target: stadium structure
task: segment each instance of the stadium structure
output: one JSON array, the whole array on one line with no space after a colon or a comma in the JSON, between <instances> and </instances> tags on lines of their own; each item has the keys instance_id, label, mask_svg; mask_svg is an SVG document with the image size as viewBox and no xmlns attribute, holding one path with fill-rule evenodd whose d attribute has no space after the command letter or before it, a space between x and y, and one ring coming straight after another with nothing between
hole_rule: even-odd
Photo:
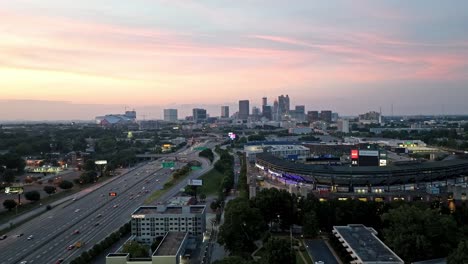
<instances>
[{"instance_id":1,"label":"stadium structure","mask_svg":"<svg viewBox=\"0 0 468 264\"><path fill-rule=\"evenodd\" d=\"M267 153L257 153L255 165L263 176L288 186L303 186L322 194L334 193L351 195L381 197L387 195L392 195L410 193L420 193L438 195L444 187L451 185L465 185L468 181L468 159L457 159L433 162L425 162L416 164L395 166L375 166L367 167L316 165L299 163L285 160Z\"/></svg>"}]
</instances>

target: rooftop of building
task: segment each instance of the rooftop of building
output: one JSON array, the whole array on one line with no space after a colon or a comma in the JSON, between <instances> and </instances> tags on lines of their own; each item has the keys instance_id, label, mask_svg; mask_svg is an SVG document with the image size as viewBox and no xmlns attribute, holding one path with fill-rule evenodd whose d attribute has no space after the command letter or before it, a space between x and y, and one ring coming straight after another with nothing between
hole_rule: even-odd
<instances>
[{"instance_id":1,"label":"rooftop of building","mask_svg":"<svg viewBox=\"0 0 468 264\"><path fill-rule=\"evenodd\" d=\"M189 233L183 232L168 232L163 239L154 253L153 256L175 256L179 250L182 245L188 234Z\"/></svg>"},{"instance_id":2,"label":"rooftop of building","mask_svg":"<svg viewBox=\"0 0 468 264\"><path fill-rule=\"evenodd\" d=\"M206 207L205 205L191 205L187 206L177 205L159 205L157 206L142 206L135 210L132 215L141 215L164 214L199 214L203 213Z\"/></svg>"},{"instance_id":3,"label":"rooftop of building","mask_svg":"<svg viewBox=\"0 0 468 264\"><path fill-rule=\"evenodd\" d=\"M335 235L343 240L344 243L362 263L403 264L403 260L398 256L389 248L376 236L377 232L372 228L359 224L360 225L337 226L333 227Z\"/></svg>"}]
</instances>

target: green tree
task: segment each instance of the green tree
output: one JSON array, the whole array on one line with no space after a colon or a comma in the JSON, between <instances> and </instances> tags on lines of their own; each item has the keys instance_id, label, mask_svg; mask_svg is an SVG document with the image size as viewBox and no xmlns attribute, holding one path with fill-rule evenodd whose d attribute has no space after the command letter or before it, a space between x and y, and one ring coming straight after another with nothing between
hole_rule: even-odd
<instances>
[{"instance_id":1,"label":"green tree","mask_svg":"<svg viewBox=\"0 0 468 264\"><path fill-rule=\"evenodd\" d=\"M51 195L51 194L56 192L56 187L54 186L44 186L43 190L48 194Z\"/></svg>"},{"instance_id":2,"label":"green tree","mask_svg":"<svg viewBox=\"0 0 468 264\"><path fill-rule=\"evenodd\" d=\"M314 211L310 211L310 212L305 213L303 219L303 232L305 236L310 237L316 237L318 233L319 229L317 217L315 212Z\"/></svg>"},{"instance_id":3,"label":"green tree","mask_svg":"<svg viewBox=\"0 0 468 264\"><path fill-rule=\"evenodd\" d=\"M147 257L149 256L148 249L147 247L135 241L129 241L124 244L122 250L123 253L129 253L131 258L138 258Z\"/></svg>"},{"instance_id":4,"label":"green tree","mask_svg":"<svg viewBox=\"0 0 468 264\"><path fill-rule=\"evenodd\" d=\"M264 246L265 250L267 253L263 259L262 259L261 263L268 264L296 264L296 258L295 251L291 248L291 244L289 240L278 238L270 238Z\"/></svg>"},{"instance_id":5,"label":"green tree","mask_svg":"<svg viewBox=\"0 0 468 264\"><path fill-rule=\"evenodd\" d=\"M5 169L2 174L2 178L4 182L10 183L14 182L16 177L15 176L15 172L11 169Z\"/></svg>"},{"instance_id":6,"label":"green tree","mask_svg":"<svg viewBox=\"0 0 468 264\"><path fill-rule=\"evenodd\" d=\"M199 154L200 157L203 157L209 159L211 163L214 159L214 155L211 149L204 149L206 150L202 150Z\"/></svg>"},{"instance_id":7,"label":"green tree","mask_svg":"<svg viewBox=\"0 0 468 264\"><path fill-rule=\"evenodd\" d=\"M85 171L95 171L96 169L96 167L95 160L89 159L87 160L86 161L84 165L83 168Z\"/></svg>"},{"instance_id":8,"label":"green tree","mask_svg":"<svg viewBox=\"0 0 468 264\"><path fill-rule=\"evenodd\" d=\"M247 199L241 198L232 199L226 206L225 213L225 219L224 223L220 228L218 242L224 246L234 255L240 255L247 254L255 249L254 241L258 240L266 229L266 226L260 211L256 208L250 207L250 201Z\"/></svg>"},{"instance_id":9,"label":"green tree","mask_svg":"<svg viewBox=\"0 0 468 264\"><path fill-rule=\"evenodd\" d=\"M65 190L67 189L71 189L73 187L73 183L69 181L65 180L63 180L59 185L60 188Z\"/></svg>"},{"instance_id":10,"label":"green tree","mask_svg":"<svg viewBox=\"0 0 468 264\"><path fill-rule=\"evenodd\" d=\"M458 241L458 231L455 220L449 215L442 215L436 210L426 208L416 205L404 205L394 209L391 209L382 216L385 226L383 233L385 243L406 261L413 261L447 256L451 249L457 245Z\"/></svg>"},{"instance_id":11,"label":"green tree","mask_svg":"<svg viewBox=\"0 0 468 264\"><path fill-rule=\"evenodd\" d=\"M447 260L447 264L459 264L464 263L462 264L468 263L468 241L464 240L459 243L457 248L448 256Z\"/></svg>"},{"instance_id":12,"label":"green tree","mask_svg":"<svg viewBox=\"0 0 468 264\"><path fill-rule=\"evenodd\" d=\"M40 199L40 193L37 191L27 191L29 192L25 192L24 195L27 200L35 202L35 201L39 201Z\"/></svg>"},{"instance_id":13,"label":"green tree","mask_svg":"<svg viewBox=\"0 0 468 264\"><path fill-rule=\"evenodd\" d=\"M10 211L17 206L17 202L16 201L11 199L6 199L8 200L4 200L3 205L7 210L8 208L8 211Z\"/></svg>"},{"instance_id":14,"label":"green tree","mask_svg":"<svg viewBox=\"0 0 468 264\"><path fill-rule=\"evenodd\" d=\"M284 190L279 190L275 188L269 189L264 189L257 193L254 202L256 207L259 208L266 223L270 223L270 225L274 222L279 222L280 227L283 229L288 229L293 222L294 218L293 205L293 198L290 193Z\"/></svg>"}]
</instances>

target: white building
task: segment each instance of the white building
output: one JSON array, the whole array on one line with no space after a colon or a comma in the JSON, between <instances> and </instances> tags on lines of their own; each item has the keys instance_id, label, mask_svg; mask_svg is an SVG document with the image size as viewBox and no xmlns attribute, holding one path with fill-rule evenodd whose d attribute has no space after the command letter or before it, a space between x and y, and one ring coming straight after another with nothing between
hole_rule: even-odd
<instances>
[{"instance_id":1,"label":"white building","mask_svg":"<svg viewBox=\"0 0 468 264\"><path fill-rule=\"evenodd\" d=\"M171 122L177 122L178 118L178 114L177 109L164 109L164 121Z\"/></svg>"},{"instance_id":2,"label":"white building","mask_svg":"<svg viewBox=\"0 0 468 264\"><path fill-rule=\"evenodd\" d=\"M293 128L289 128L288 130L289 134L296 134L294 135L303 134L310 134L312 132L312 128L308 127L295 127Z\"/></svg>"},{"instance_id":3,"label":"white building","mask_svg":"<svg viewBox=\"0 0 468 264\"><path fill-rule=\"evenodd\" d=\"M257 153L262 153L265 151L275 156L286 159L299 160L304 160L310 156L310 149L304 146L300 145L286 145L264 144L259 145L248 145L244 146L244 150L249 161L255 161L255 157Z\"/></svg>"},{"instance_id":4,"label":"white building","mask_svg":"<svg viewBox=\"0 0 468 264\"><path fill-rule=\"evenodd\" d=\"M164 236L168 232L187 232L192 236L197 237L201 239L206 229L206 218L205 205L175 206L157 205L159 206L142 206L133 212L132 216L131 225L132 235L135 236L135 240L141 243L151 244L158 236Z\"/></svg>"},{"instance_id":5,"label":"white building","mask_svg":"<svg viewBox=\"0 0 468 264\"><path fill-rule=\"evenodd\" d=\"M339 119L337 122L337 127L339 132L348 133L349 133L349 120L345 119Z\"/></svg>"}]
</instances>

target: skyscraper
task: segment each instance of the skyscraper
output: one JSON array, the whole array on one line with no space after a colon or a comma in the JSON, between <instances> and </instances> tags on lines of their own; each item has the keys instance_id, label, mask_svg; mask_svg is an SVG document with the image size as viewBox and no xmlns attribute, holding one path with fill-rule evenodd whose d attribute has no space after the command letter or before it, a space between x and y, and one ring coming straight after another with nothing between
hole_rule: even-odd
<instances>
[{"instance_id":1,"label":"skyscraper","mask_svg":"<svg viewBox=\"0 0 468 264\"><path fill-rule=\"evenodd\" d=\"M229 106L221 106L221 118L229 118Z\"/></svg>"},{"instance_id":2,"label":"skyscraper","mask_svg":"<svg viewBox=\"0 0 468 264\"><path fill-rule=\"evenodd\" d=\"M307 114L307 121L310 122L314 122L319 120L319 115L318 111L308 111Z\"/></svg>"},{"instance_id":3,"label":"skyscraper","mask_svg":"<svg viewBox=\"0 0 468 264\"><path fill-rule=\"evenodd\" d=\"M322 110L320 114L320 118L323 122L324 121L328 123L331 123L332 121L332 111L328 110Z\"/></svg>"},{"instance_id":4,"label":"skyscraper","mask_svg":"<svg viewBox=\"0 0 468 264\"><path fill-rule=\"evenodd\" d=\"M267 97L263 97L262 100L262 106L266 106L267 104Z\"/></svg>"},{"instance_id":5,"label":"skyscraper","mask_svg":"<svg viewBox=\"0 0 468 264\"><path fill-rule=\"evenodd\" d=\"M296 120L301 121L305 121L305 106L303 105L297 105L299 106L295 106L294 117Z\"/></svg>"},{"instance_id":6,"label":"skyscraper","mask_svg":"<svg viewBox=\"0 0 468 264\"><path fill-rule=\"evenodd\" d=\"M193 111L193 118L194 122L199 123L204 121L208 118L207 117L206 109L194 108Z\"/></svg>"},{"instance_id":7,"label":"skyscraper","mask_svg":"<svg viewBox=\"0 0 468 264\"><path fill-rule=\"evenodd\" d=\"M272 120L278 121L279 119L279 104L277 100L275 100L273 106L272 116Z\"/></svg>"},{"instance_id":8,"label":"skyscraper","mask_svg":"<svg viewBox=\"0 0 468 264\"><path fill-rule=\"evenodd\" d=\"M278 101L279 111L280 116L281 116L288 113L290 109L290 102L289 97L288 95L284 96L282 95L278 97Z\"/></svg>"},{"instance_id":9,"label":"skyscraper","mask_svg":"<svg viewBox=\"0 0 468 264\"><path fill-rule=\"evenodd\" d=\"M176 122L178 120L178 116L177 109L164 109L164 121L172 122Z\"/></svg>"},{"instance_id":10,"label":"skyscraper","mask_svg":"<svg viewBox=\"0 0 468 264\"><path fill-rule=\"evenodd\" d=\"M249 115L249 100L240 100L239 102L239 106L238 119L247 120L247 119Z\"/></svg>"},{"instance_id":11,"label":"skyscraper","mask_svg":"<svg viewBox=\"0 0 468 264\"><path fill-rule=\"evenodd\" d=\"M262 116L270 120L272 120L272 110L271 106L265 105L263 106L262 107Z\"/></svg>"}]
</instances>

